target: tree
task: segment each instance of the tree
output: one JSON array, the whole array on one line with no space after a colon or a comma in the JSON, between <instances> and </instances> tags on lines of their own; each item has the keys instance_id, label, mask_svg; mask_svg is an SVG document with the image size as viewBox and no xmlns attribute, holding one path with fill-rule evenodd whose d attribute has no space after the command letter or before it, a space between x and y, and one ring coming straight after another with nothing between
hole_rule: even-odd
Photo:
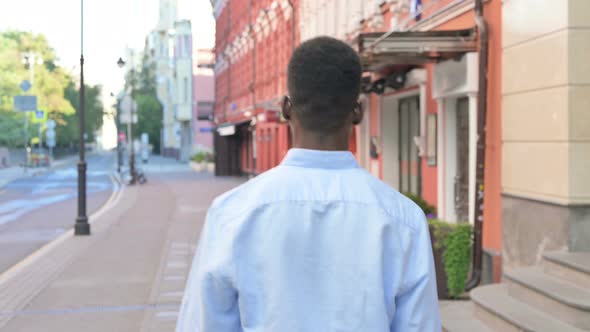
<instances>
[{"instance_id":1,"label":"tree","mask_svg":"<svg viewBox=\"0 0 590 332\"><path fill-rule=\"evenodd\" d=\"M156 83L156 64L144 53L139 71L133 69L127 72L126 77L126 87L131 90L132 95L137 104L138 122L133 129L134 134L138 136L143 133L147 133L154 148L154 152L159 153L161 144L160 140L160 136L162 128L163 112L163 107L157 98Z\"/></svg>"},{"instance_id":2,"label":"tree","mask_svg":"<svg viewBox=\"0 0 590 332\"><path fill-rule=\"evenodd\" d=\"M163 109L155 94L151 94L139 93L135 98L138 108L138 122L134 127L134 132L138 134L145 133L149 134L151 144L153 144L155 153L160 153L160 135L162 127Z\"/></svg>"},{"instance_id":3,"label":"tree","mask_svg":"<svg viewBox=\"0 0 590 332\"><path fill-rule=\"evenodd\" d=\"M36 35L28 32L12 31L0 32L0 145L5 145L10 147L21 146L23 142L23 122L24 114L15 112L13 105L13 97L22 93L19 87L21 81L29 78L29 66L33 65L35 74L33 87L29 93L38 96L38 108L48 112L50 118L54 119L61 125L65 124L64 118L74 113L74 109L71 104L64 96L64 90L72 80L70 75L62 68L56 65L56 55L43 35ZM42 60L42 64L27 64L23 65L22 60L27 53L33 53ZM32 137L36 131L32 125L29 130Z\"/></svg>"},{"instance_id":4,"label":"tree","mask_svg":"<svg viewBox=\"0 0 590 332\"><path fill-rule=\"evenodd\" d=\"M66 145L79 140L79 88L71 81L65 90L65 97L73 106L76 111L74 114L70 114L63 117L63 124L57 127L56 131L57 141L57 145ZM87 142L95 139L94 135L97 130L102 127L104 108L100 100L101 92L101 87L85 85L85 131L87 135Z\"/></svg>"}]
</instances>

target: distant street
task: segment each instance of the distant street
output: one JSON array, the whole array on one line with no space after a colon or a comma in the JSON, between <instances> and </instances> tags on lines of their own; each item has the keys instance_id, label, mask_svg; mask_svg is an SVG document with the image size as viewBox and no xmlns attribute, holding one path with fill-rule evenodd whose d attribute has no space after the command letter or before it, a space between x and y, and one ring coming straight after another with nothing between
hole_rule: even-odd
<instances>
[{"instance_id":1,"label":"distant street","mask_svg":"<svg viewBox=\"0 0 590 332\"><path fill-rule=\"evenodd\" d=\"M77 212L77 169L74 159L70 164L46 174L34 177L23 178L12 182L0 189L0 274L45 244L56 238L73 226ZM108 199L112 192L112 184L109 174L113 170L114 160L114 154L91 155L88 159L88 216L100 208Z\"/></svg>"}]
</instances>

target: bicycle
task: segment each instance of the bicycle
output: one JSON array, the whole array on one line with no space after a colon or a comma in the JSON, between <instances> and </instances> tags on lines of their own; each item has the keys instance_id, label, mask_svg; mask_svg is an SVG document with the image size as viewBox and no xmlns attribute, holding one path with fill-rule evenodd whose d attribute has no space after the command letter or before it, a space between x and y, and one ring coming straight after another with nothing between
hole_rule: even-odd
<instances>
[{"instance_id":1,"label":"bicycle","mask_svg":"<svg viewBox=\"0 0 590 332\"><path fill-rule=\"evenodd\" d=\"M147 183L147 178L142 170L136 168L134 174L129 170L124 171L123 181L128 185L134 185L138 183L142 185L146 183Z\"/></svg>"}]
</instances>

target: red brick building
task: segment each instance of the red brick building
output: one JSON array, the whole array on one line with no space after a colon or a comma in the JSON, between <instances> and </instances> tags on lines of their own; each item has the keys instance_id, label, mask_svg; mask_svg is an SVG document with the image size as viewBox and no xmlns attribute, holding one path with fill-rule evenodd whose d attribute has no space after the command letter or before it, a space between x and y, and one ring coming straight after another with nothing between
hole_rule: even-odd
<instances>
[{"instance_id":1,"label":"red brick building","mask_svg":"<svg viewBox=\"0 0 590 332\"><path fill-rule=\"evenodd\" d=\"M259 174L276 165L287 151L289 146L288 126L280 120L280 101L286 92L287 64L291 54L299 39L298 26L298 0L212 0L216 20L215 73L215 92L214 121L217 126L215 141L217 175Z\"/></svg>"}]
</instances>

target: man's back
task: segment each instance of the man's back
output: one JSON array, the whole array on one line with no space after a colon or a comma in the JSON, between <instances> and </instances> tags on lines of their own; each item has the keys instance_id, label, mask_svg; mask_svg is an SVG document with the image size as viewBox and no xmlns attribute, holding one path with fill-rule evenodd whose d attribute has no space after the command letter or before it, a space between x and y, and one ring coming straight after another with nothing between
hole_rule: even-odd
<instances>
[{"instance_id":1,"label":"man's back","mask_svg":"<svg viewBox=\"0 0 590 332\"><path fill-rule=\"evenodd\" d=\"M360 168L350 152L328 152L292 149L280 166L217 199L211 208L191 275L177 331L278 331L282 332L375 331L440 331L433 262L427 225L423 213L416 205Z\"/></svg>"}]
</instances>

